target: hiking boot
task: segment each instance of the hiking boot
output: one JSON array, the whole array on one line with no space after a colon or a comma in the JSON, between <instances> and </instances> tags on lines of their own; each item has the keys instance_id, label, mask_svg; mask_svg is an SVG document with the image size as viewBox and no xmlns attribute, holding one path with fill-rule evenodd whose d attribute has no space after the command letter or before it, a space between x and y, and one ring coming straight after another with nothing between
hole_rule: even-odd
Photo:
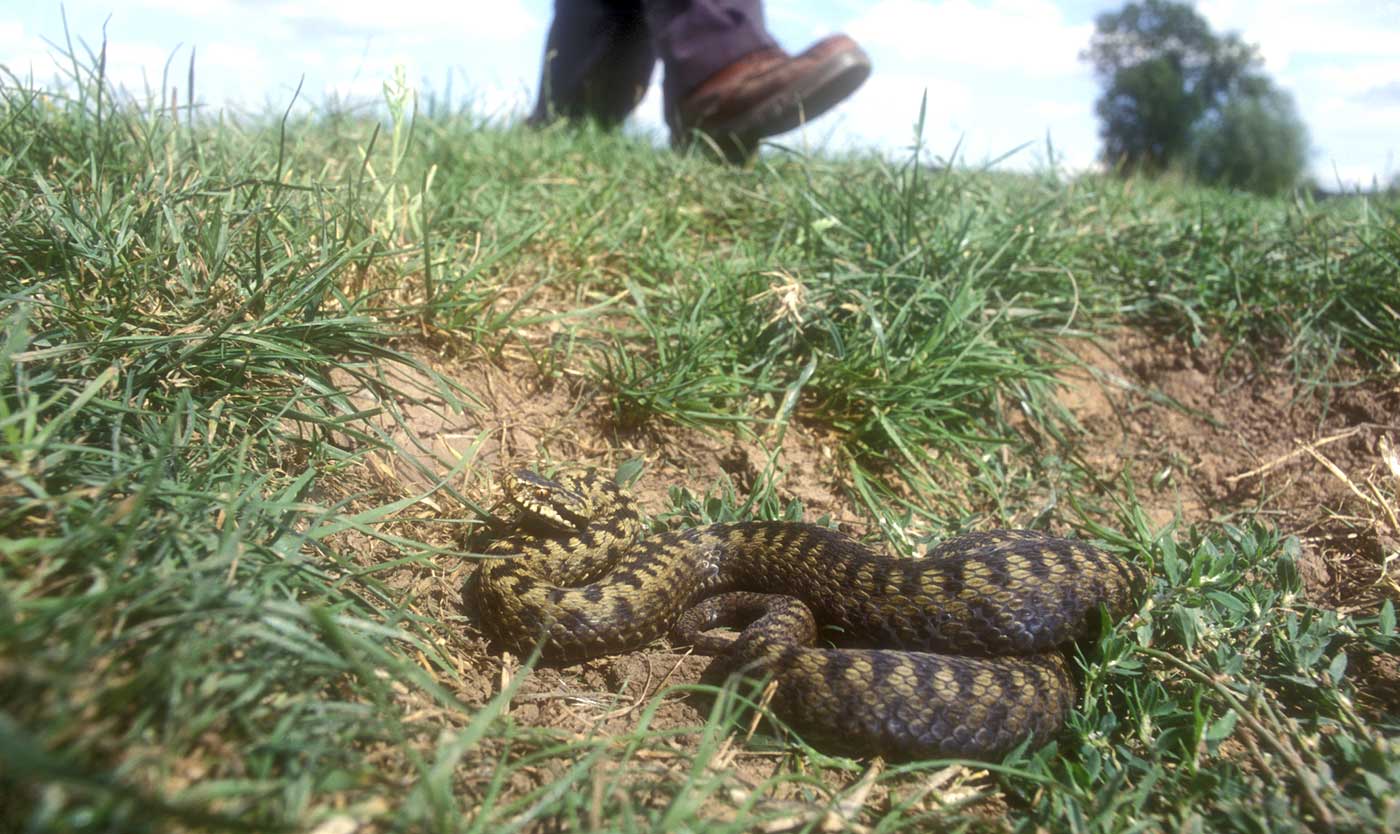
<instances>
[{"instance_id":1,"label":"hiking boot","mask_svg":"<svg viewBox=\"0 0 1400 834\"><path fill-rule=\"evenodd\" d=\"M818 117L852 94L868 78L872 67L868 56L854 40L844 35L834 35L821 40L795 58L776 46L753 53L723 68L684 98L669 116L673 146L684 147L692 141L697 132L712 140L728 161L740 164L753 156L761 139L783 133Z\"/></svg>"}]
</instances>

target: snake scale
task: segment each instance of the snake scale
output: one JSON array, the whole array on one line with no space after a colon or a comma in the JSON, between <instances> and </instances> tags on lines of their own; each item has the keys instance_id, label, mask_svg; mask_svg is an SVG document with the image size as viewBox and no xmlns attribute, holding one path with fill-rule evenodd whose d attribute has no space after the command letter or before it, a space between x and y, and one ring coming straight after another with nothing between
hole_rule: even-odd
<instances>
[{"instance_id":1,"label":"snake scale","mask_svg":"<svg viewBox=\"0 0 1400 834\"><path fill-rule=\"evenodd\" d=\"M1102 605L1115 620L1135 608L1144 580L1137 568L1085 543L1032 531L1002 530L961 535L912 560L883 555L839 532L811 524L763 521L724 523L641 536L642 522L630 500L612 481L591 472L546 478L522 469L504 479L514 519L486 551L496 557L482 561L477 590L484 628L501 646L526 655L542 642L545 658L568 662L635 649L668 632L703 653L724 654L723 667L777 680L773 709L807 738L846 750L904 757L999 755L1028 737L1041 741L1059 730L1076 697L1063 646L1088 634ZM817 623L836 628L841 648L816 647ZM720 624L737 625L753 620L733 641L703 632Z\"/></svg>"}]
</instances>

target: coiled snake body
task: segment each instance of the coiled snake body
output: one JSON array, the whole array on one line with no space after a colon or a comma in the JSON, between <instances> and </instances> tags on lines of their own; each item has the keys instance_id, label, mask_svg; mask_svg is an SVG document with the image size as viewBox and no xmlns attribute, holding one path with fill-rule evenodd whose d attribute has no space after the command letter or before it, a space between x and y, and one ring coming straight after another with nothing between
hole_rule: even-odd
<instances>
[{"instance_id":1,"label":"coiled snake body","mask_svg":"<svg viewBox=\"0 0 1400 834\"><path fill-rule=\"evenodd\" d=\"M702 652L727 654L725 665L777 680L773 708L804 735L855 751L904 756L997 756L1028 736L1041 740L1058 731L1075 698L1062 646L1085 635L1102 605L1115 620L1131 610L1142 589L1142 576L1134 567L1085 543L1029 531L994 531L960 536L935 547L921 560L885 556L838 532L810 524L762 521L718 524L637 538L642 524L633 506L611 480L591 474L547 479L521 469L507 479L506 492L518 512L512 530L487 549L499 557L482 563L478 591L483 623L498 643L526 655L544 638L544 655L567 662L634 649L670 631ZM757 618L732 642L701 633L719 623ZM842 648L815 648L816 622L838 628Z\"/></svg>"}]
</instances>

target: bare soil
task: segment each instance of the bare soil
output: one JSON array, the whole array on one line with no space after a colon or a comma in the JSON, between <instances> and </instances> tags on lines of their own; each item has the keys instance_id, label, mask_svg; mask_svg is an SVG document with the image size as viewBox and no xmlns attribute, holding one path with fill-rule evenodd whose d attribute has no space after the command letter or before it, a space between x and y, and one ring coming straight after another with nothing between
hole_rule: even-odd
<instances>
[{"instance_id":1,"label":"bare soil","mask_svg":"<svg viewBox=\"0 0 1400 834\"><path fill-rule=\"evenodd\" d=\"M1082 364L1063 371L1060 402L1078 424L1077 455L1104 490L1120 489L1124 470L1140 488L1137 497L1154 526L1226 523L1261 517L1302 541L1306 594L1318 603L1345 611L1374 610L1383 597L1399 598L1393 565L1400 543L1394 498L1400 491L1400 474L1387 468L1385 454L1400 447L1400 380L1306 390L1283 368L1262 368L1229 358L1221 347L1193 349L1169 338L1127 329L1097 342L1075 342L1065 346ZM377 458L343 489L376 500L432 493L389 524L389 529L444 548L428 567L415 563L375 574L409 601L410 609L447 625L436 633L440 653L456 665L456 677L438 681L466 704L484 705L517 675L525 674L506 711L518 727L549 727L563 739L596 740L633 733L653 696L668 686L698 682L708 661L663 647L563 668L520 669L520 661L493 648L478 628L468 581L477 563L460 551L477 514L432 485L440 481L480 508L490 508L498 498L488 474L509 467L568 461L608 469L640 456L648 466L635 494L646 513L666 508L668 488L682 484L699 493L726 477L741 496L768 461L760 443L723 433L656 425L625 431L618 427L606 402L566 373L549 379L526 356L463 354L419 344L410 350L426 365L459 384L478 406L454 411L424 376L396 369L396 384L421 392L396 403L401 419L381 419L381 428L409 455ZM869 529L845 491L833 437L823 427L795 421L782 439L776 458L784 496L801 500L810 519L827 514L859 534ZM642 763L683 780L705 716L706 702L679 694L666 696L649 726L679 731L669 742L674 752L651 751ZM975 794L981 776L961 769L878 786L861 800L869 811L914 794L931 807ZM750 749L739 740L719 759L732 772L732 796L717 798L717 816L788 764L780 753ZM424 746L434 743L430 727L465 726L471 715L450 715L419 696L402 692L405 712L425 719ZM402 556L381 540L351 533L337 544L366 566L381 566ZM1396 665L1375 657L1366 671L1373 692L1400 691ZM486 749L482 772L459 777L466 797L483 791L499 749ZM558 776L544 767L517 772L523 790ZM816 812L783 789L763 801L793 804L799 819ZM999 799L978 804L994 815Z\"/></svg>"},{"instance_id":2,"label":"bare soil","mask_svg":"<svg viewBox=\"0 0 1400 834\"><path fill-rule=\"evenodd\" d=\"M1083 364L1063 372L1060 399L1085 431L1079 442L1080 459L1106 483L1121 483L1120 473L1127 470L1138 487L1136 497L1155 526L1243 522L1254 517L1298 538L1303 546L1302 574L1307 594L1314 602L1346 612L1375 609L1384 594L1397 595L1396 577L1382 575L1387 553L1393 559L1400 545L1394 498L1400 483L1385 461L1386 451L1400 447L1400 381L1334 384L1311 390L1301 387L1285 367L1263 368L1226 356L1220 346L1195 349L1139 331L1122 331L1111 341L1068 345Z\"/></svg>"}]
</instances>

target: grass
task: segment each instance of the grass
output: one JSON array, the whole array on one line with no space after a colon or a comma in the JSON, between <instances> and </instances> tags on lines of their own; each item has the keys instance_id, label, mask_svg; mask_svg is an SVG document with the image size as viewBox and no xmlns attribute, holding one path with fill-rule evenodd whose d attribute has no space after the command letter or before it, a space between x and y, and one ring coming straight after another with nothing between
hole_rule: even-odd
<instances>
[{"instance_id":1,"label":"grass","mask_svg":"<svg viewBox=\"0 0 1400 834\"><path fill-rule=\"evenodd\" d=\"M1075 432L1050 399L1062 341L1127 324L1201 343L1218 340L1257 362L1284 354L1304 380L1394 377L1400 346L1400 204L1369 199L1267 201L1165 183L1007 174L856 158L765 157L754 171L733 171L590 130L523 132L430 102L415 118L408 89L390 84L386 123L349 113L229 120L120 98L104 83L101 55L70 61L66 84L45 91L8 77L0 111L0 824L2 830L311 830L345 816L385 830L750 830L763 825L814 828L835 808L873 830L1380 830L1400 824L1396 715L1374 699L1357 659L1396 653L1394 598L1344 616L1301 592L1297 541L1274 532L1263 515L1232 526L1155 530L1137 503L1130 475L1107 497L1075 460ZM757 791L734 780L729 732L747 727L746 692L720 691L703 727L653 726L662 695L640 706L629 732L581 736L523 724L504 713L521 675L489 697L473 698L441 635L459 625L429 614L394 581L394 570L434 571L461 561L444 528L481 519L460 485L491 476L482 460L427 461L388 432L406 402L471 413L475 392L435 374L422 358L448 349L485 361L524 354L540 379L605 403L619 437L674 427L757 440L771 455L752 491L703 482L675 490L663 524L747 516L798 517L803 508L781 498L777 450L794 425L827 431L847 495L900 552L947 531L1017 519L1073 526L1153 570L1153 598L1142 614L1083 650L1085 703L1062 739L971 773L937 761L874 770L762 731L747 746L788 752ZM430 493L376 484L373 456L413 459L437 486ZM1049 481L1086 498L1040 506L1032 498ZM394 555L376 564L346 544L353 535ZM403 519L424 506L452 519L414 526Z\"/></svg>"}]
</instances>

